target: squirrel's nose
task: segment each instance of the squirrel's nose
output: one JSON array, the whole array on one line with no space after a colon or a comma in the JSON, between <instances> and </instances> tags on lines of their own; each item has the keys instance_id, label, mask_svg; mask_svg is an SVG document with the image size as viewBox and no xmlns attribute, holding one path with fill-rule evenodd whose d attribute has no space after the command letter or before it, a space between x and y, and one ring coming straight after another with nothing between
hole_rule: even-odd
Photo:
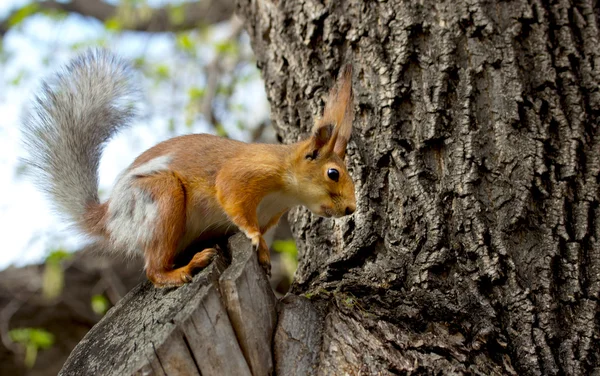
<instances>
[{"instance_id":1,"label":"squirrel's nose","mask_svg":"<svg viewBox=\"0 0 600 376\"><path fill-rule=\"evenodd\" d=\"M347 207L346 207L345 211L345 215L351 215L355 210L355 206L349 206Z\"/></svg>"}]
</instances>

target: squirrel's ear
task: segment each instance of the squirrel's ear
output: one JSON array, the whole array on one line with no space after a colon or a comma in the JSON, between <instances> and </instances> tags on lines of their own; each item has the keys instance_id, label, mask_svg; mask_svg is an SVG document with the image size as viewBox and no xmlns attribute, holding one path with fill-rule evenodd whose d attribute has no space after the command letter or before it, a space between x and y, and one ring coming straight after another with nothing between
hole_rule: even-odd
<instances>
[{"instance_id":1,"label":"squirrel's ear","mask_svg":"<svg viewBox=\"0 0 600 376\"><path fill-rule=\"evenodd\" d=\"M324 123L319 121L313 129L313 133L311 137L310 152L311 154L307 155L307 158L312 159L316 159L318 154L324 155L331 152L332 147L329 145L332 145L332 137L334 133L334 125L330 123Z\"/></svg>"},{"instance_id":2,"label":"squirrel's ear","mask_svg":"<svg viewBox=\"0 0 600 376\"><path fill-rule=\"evenodd\" d=\"M337 137L335 137L334 152L344 160L347 144L351 135L354 116L353 107L352 76L352 67L349 63L342 71L338 80L338 92L336 98L336 107L335 109L337 118L336 129Z\"/></svg>"},{"instance_id":3,"label":"squirrel's ear","mask_svg":"<svg viewBox=\"0 0 600 376\"><path fill-rule=\"evenodd\" d=\"M322 132L329 135L321 147L327 146L325 151L334 152L343 159L345 157L346 147L351 135L353 118L352 68L349 63L341 71L337 82L335 86L330 92L324 110L323 117L314 126L313 135ZM332 130L330 131L322 131L323 126Z\"/></svg>"}]
</instances>

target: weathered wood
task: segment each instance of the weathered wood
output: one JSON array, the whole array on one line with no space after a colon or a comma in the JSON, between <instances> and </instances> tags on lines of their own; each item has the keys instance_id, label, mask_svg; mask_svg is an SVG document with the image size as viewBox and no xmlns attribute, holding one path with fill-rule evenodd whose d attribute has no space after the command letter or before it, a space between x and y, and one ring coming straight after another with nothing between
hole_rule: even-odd
<instances>
[{"instance_id":1,"label":"weathered wood","mask_svg":"<svg viewBox=\"0 0 600 376\"><path fill-rule=\"evenodd\" d=\"M293 376L298 375L315 375L318 369L318 359L322 344L323 326L323 313L307 298L289 294L279 301L278 308L278 320L273 342L274 360L276 367L276 374Z\"/></svg>"},{"instance_id":2,"label":"weathered wood","mask_svg":"<svg viewBox=\"0 0 600 376\"><path fill-rule=\"evenodd\" d=\"M268 375L271 371L271 335L276 318L275 298L263 271L258 265L255 254L246 238L241 234L231 238L228 247L233 255L231 267L225 272L227 265L224 257L220 255L204 270L195 276L192 283L173 289L156 289L148 282L142 283L121 300L84 338L73 351L59 375L191 375L251 375L249 363L254 371L253 375Z\"/></svg>"},{"instance_id":3,"label":"weathered wood","mask_svg":"<svg viewBox=\"0 0 600 376\"><path fill-rule=\"evenodd\" d=\"M221 290L230 320L238 336L239 343L251 370L253 375L268 375L272 373L273 367L271 347L271 340L276 321L276 299L266 276L263 270L258 263L257 258L254 252L233 252L231 266L221 275L220 280ZM236 249L234 245L229 249Z\"/></svg>"}]
</instances>

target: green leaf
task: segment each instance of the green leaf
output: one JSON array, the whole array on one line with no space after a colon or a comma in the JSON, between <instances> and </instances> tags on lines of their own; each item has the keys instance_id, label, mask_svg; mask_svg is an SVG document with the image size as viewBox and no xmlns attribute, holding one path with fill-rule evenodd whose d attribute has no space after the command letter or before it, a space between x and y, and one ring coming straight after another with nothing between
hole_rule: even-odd
<instances>
[{"instance_id":1,"label":"green leaf","mask_svg":"<svg viewBox=\"0 0 600 376\"><path fill-rule=\"evenodd\" d=\"M188 90L188 94L189 96L191 101L196 101L201 100L204 98L205 94L205 90L204 88L196 87L192 87Z\"/></svg>"},{"instance_id":2,"label":"green leaf","mask_svg":"<svg viewBox=\"0 0 600 376\"><path fill-rule=\"evenodd\" d=\"M51 333L43 329L31 328L31 342L39 348L44 349L51 347L54 343L54 335Z\"/></svg>"},{"instance_id":3,"label":"green leaf","mask_svg":"<svg viewBox=\"0 0 600 376\"><path fill-rule=\"evenodd\" d=\"M73 254L63 249L57 249L52 251L51 251L47 257L46 258L46 262L59 262L65 260L67 260L73 257Z\"/></svg>"},{"instance_id":4,"label":"green leaf","mask_svg":"<svg viewBox=\"0 0 600 376\"><path fill-rule=\"evenodd\" d=\"M13 329L9 331L9 335L10 335L12 341L18 343L25 344L30 341L29 340L30 334L29 334L31 329L29 328L16 328L18 329Z\"/></svg>"},{"instance_id":5,"label":"green leaf","mask_svg":"<svg viewBox=\"0 0 600 376\"><path fill-rule=\"evenodd\" d=\"M195 51L194 44L189 34L179 34L176 41L177 47L184 51L189 52L191 53Z\"/></svg>"},{"instance_id":6,"label":"green leaf","mask_svg":"<svg viewBox=\"0 0 600 376\"><path fill-rule=\"evenodd\" d=\"M221 41L216 43L215 46L215 50L220 54L233 54L237 53L238 49L237 43L235 41L229 40L224 40L226 41Z\"/></svg>"},{"instance_id":7,"label":"green leaf","mask_svg":"<svg viewBox=\"0 0 600 376\"><path fill-rule=\"evenodd\" d=\"M280 253L283 266L290 281L291 281L296 270L298 265L297 256L297 248L294 239L287 240L275 240L272 245L272 249L277 252Z\"/></svg>"},{"instance_id":8,"label":"green leaf","mask_svg":"<svg viewBox=\"0 0 600 376\"><path fill-rule=\"evenodd\" d=\"M137 69L139 69L143 67L146 63L145 58L142 56L138 57L137 56L134 60L133 58L133 66Z\"/></svg>"},{"instance_id":9,"label":"green leaf","mask_svg":"<svg viewBox=\"0 0 600 376\"><path fill-rule=\"evenodd\" d=\"M165 64L161 64L156 67L156 73L159 78L164 79L168 79L170 76L170 71L169 67Z\"/></svg>"},{"instance_id":10,"label":"green leaf","mask_svg":"<svg viewBox=\"0 0 600 376\"><path fill-rule=\"evenodd\" d=\"M17 328L9 331L9 335L12 341L20 344L25 347L25 355L24 362L27 368L31 368L35 365L38 349L46 349L52 346L55 342L55 338L53 334L41 328Z\"/></svg>"},{"instance_id":11,"label":"green leaf","mask_svg":"<svg viewBox=\"0 0 600 376\"><path fill-rule=\"evenodd\" d=\"M110 306L110 304L108 300L105 296L100 294L97 294L91 297L91 305L92 309L95 313L99 315L103 315L106 313Z\"/></svg>"},{"instance_id":12,"label":"green leaf","mask_svg":"<svg viewBox=\"0 0 600 376\"><path fill-rule=\"evenodd\" d=\"M273 250L274 250L279 253L286 254L288 254L294 257L297 257L297 249L296 244L294 239L289 239L287 240L275 240L272 245Z\"/></svg>"},{"instance_id":13,"label":"green leaf","mask_svg":"<svg viewBox=\"0 0 600 376\"><path fill-rule=\"evenodd\" d=\"M185 20L185 8L184 4L180 4L178 5L171 5L169 8L168 13L170 22L175 25L179 25L183 23Z\"/></svg>"},{"instance_id":14,"label":"green leaf","mask_svg":"<svg viewBox=\"0 0 600 376\"><path fill-rule=\"evenodd\" d=\"M48 261L45 265L44 270L42 288L42 293L45 298L49 300L55 299L62 293L64 286L64 272L62 266L60 262L54 261Z\"/></svg>"},{"instance_id":15,"label":"green leaf","mask_svg":"<svg viewBox=\"0 0 600 376\"><path fill-rule=\"evenodd\" d=\"M216 132L218 136L224 137L228 137L228 134L223 125L219 123L218 122L215 126Z\"/></svg>"},{"instance_id":16,"label":"green leaf","mask_svg":"<svg viewBox=\"0 0 600 376\"><path fill-rule=\"evenodd\" d=\"M28 17L36 13L40 10L39 4L34 2L24 6L19 9L12 15L8 21L9 27L14 27L21 23Z\"/></svg>"},{"instance_id":17,"label":"green leaf","mask_svg":"<svg viewBox=\"0 0 600 376\"><path fill-rule=\"evenodd\" d=\"M106 29L110 31L121 31L123 27L122 23L119 19L115 17L112 17L105 20L104 24Z\"/></svg>"},{"instance_id":18,"label":"green leaf","mask_svg":"<svg viewBox=\"0 0 600 376\"><path fill-rule=\"evenodd\" d=\"M43 277L42 289L42 293L45 298L49 300L55 299L62 293L64 286L64 273L61 261L69 259L74 255L62 249L56 249L49 253L49 254L46 258Z\"/></svg>"}]
</instances>

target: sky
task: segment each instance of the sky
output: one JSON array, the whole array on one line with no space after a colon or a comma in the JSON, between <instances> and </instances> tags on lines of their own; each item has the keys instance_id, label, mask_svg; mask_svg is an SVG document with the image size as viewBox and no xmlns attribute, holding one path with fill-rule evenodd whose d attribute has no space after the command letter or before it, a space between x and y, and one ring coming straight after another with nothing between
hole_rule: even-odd
<instances>
[{"instance_id":1,"label":"sky","mask_svg":"<svg viewBox=\"0 0 600 376\"><path fill-rule=\"evenodd\" d=\"M30 72L16 85L3 84L0 94L0 196L0 270L12 265L18 266L42 262L49 252L58 249L72 251L78 249L87 242L86 238L78 234L53 210L49 200L37 189L27 177L18 174L19 158L25 156L21 143L20 122L24 111L42 80L76 54L67 48L56 47L96 39L106 35L101 24L79 16L70 16L59 22L40 16L35 16L25 22L19 30L8 32L3 41L3 48L11 57L8 63L0 63L0 81L9 82L20 76L23 71ZM147 114L128 129L113 139L105 150L100 167L100 191L109 193L116 176L132 162L139 153L159 142L174 135L167 130L168 118L160 113L172 113L171 109L160 108L164 98L173 95L171 91L159 88L154 89L146 99ZM148 60L162 61L174 55L172 39L167 35L149 37L133 33L115 39L110 45L111 50L125 57L143 53ZM244 118L250 127L268 116L268 106L261 79L257 79L247 84L244 89L233 94L238 102L252 109ZM0 1L0 18L4 17L14 6L27 2L20 0ZM210 127L200 121L194 124L193 131L197 133L211 131ZM230 126L227 130L233 138L244 139L245 133ZM221 38L228 34L227 25L215 29L214 38ZM43 57L55 52L52 64L44 66ZM206 50L200 58L211 59L210 51ZM190 132L184 128L175 130L176 135ZM181 121L184 115L179 113Z\"/></svg>"}]
</instances>

